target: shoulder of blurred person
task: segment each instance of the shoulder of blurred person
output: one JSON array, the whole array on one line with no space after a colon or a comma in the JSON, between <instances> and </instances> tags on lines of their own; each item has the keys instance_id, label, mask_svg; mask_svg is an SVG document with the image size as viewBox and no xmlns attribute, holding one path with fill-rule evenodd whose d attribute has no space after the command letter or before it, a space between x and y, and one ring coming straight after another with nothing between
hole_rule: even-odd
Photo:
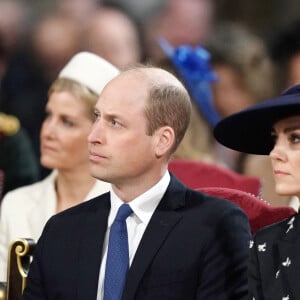
<instances>
[{"instance_id":1,"label":"shoulder of blurred person","mask_svg":"<svg viewBox=\"0 0 300 300\"><path fill-rule=\"evenodd\" d=\"M4 173L4 178L3 195L8 191L24 185L30 184L38 180L39 176L38 162L35 158L30 140L26 132L20 125L19 121L16 117L2 113L0 113L0 133L1 137L0 144L0 169L2 169Z\"/></svg>"}]
</instances>

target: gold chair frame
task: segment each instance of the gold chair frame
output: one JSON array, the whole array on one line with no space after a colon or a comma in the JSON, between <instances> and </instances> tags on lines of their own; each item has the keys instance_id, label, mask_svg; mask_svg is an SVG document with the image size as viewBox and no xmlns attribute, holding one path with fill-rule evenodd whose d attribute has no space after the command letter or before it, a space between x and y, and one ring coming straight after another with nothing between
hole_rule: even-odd
<instances>
[{"instance_id":1,"label":"gold chair frame","mask_svg":"<svg viewBox=\"0 0 300 300\"><path fill-rule=\"evenodd\" d=\"M11 245L9 249L8 256L8 262L7 283L6 300L16 300L20 299L26 284L26 281L31 261L32 256L35 246L36 242L32 239L26 238L21 238L14 241Z\"/></svg>"}]
</instances>

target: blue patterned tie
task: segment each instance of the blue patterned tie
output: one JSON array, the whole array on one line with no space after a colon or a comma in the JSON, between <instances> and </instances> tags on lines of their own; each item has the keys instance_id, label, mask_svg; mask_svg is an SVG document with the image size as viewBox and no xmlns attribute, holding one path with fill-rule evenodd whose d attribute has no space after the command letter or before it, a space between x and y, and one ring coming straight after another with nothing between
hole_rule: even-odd
<instances>
[{"instance_id":1,"label":"blue patterned tie","mask_svg":"<svg viewBox=\"0 0 300 300\"><path fill-rule=\"evenodd\" d=\"M104 300L120 300L122 296L124 286L127 272L129 268L129 259L128 238L126 222L127 217L132 213L132 210L128 204L123 204L119 209L116 217L111 227L109 238L107 257L105 274L104 285Z\"/></svg>"}]
</instances>

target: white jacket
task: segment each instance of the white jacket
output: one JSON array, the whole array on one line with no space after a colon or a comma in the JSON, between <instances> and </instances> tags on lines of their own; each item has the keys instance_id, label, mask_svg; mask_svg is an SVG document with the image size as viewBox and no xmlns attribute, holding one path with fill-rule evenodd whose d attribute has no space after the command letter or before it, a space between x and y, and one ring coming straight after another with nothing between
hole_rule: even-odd
<instances>
[{"instance_id":1,"label":"white jacket","mask_svg":"<svg viewBox=\"0 0 300 300\"><path fill-rule=\"evenodd\" d=\"M12 241L19 238L32 238L36 240L40 237L44 226L49 218L56 213L56 202L55 183L56 171L52 171L51 174L41 181L27 186L21 187L7 193L2 200L0 215L0 281L6 281L7 273L7 256L9 247ZM83 201L90 199L109 191L110 187L110 184L98 180Z\"/></svg>"}]
</instances>

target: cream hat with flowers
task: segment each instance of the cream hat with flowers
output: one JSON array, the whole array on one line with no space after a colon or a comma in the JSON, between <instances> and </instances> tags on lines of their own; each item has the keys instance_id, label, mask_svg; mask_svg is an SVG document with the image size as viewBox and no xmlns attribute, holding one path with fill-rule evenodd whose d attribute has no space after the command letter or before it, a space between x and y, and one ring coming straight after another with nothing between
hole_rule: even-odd
<instances>
[{"instance_id":1,"label":"cream hat with flowers","mask_svg":"<svg viewBox=\"0 0 300 300\"><path fill-rule=\"evenodd\" d=\"M71 58L71 59L67 64L61 71L58 76L58 78L67 78L73 80L82 84L86 86L98 95L102 92L102 90L106 84L120 73L120 72L117 68L107 61L99 56L89 52L80 52Z\"/></svg>"}]
</instances>

